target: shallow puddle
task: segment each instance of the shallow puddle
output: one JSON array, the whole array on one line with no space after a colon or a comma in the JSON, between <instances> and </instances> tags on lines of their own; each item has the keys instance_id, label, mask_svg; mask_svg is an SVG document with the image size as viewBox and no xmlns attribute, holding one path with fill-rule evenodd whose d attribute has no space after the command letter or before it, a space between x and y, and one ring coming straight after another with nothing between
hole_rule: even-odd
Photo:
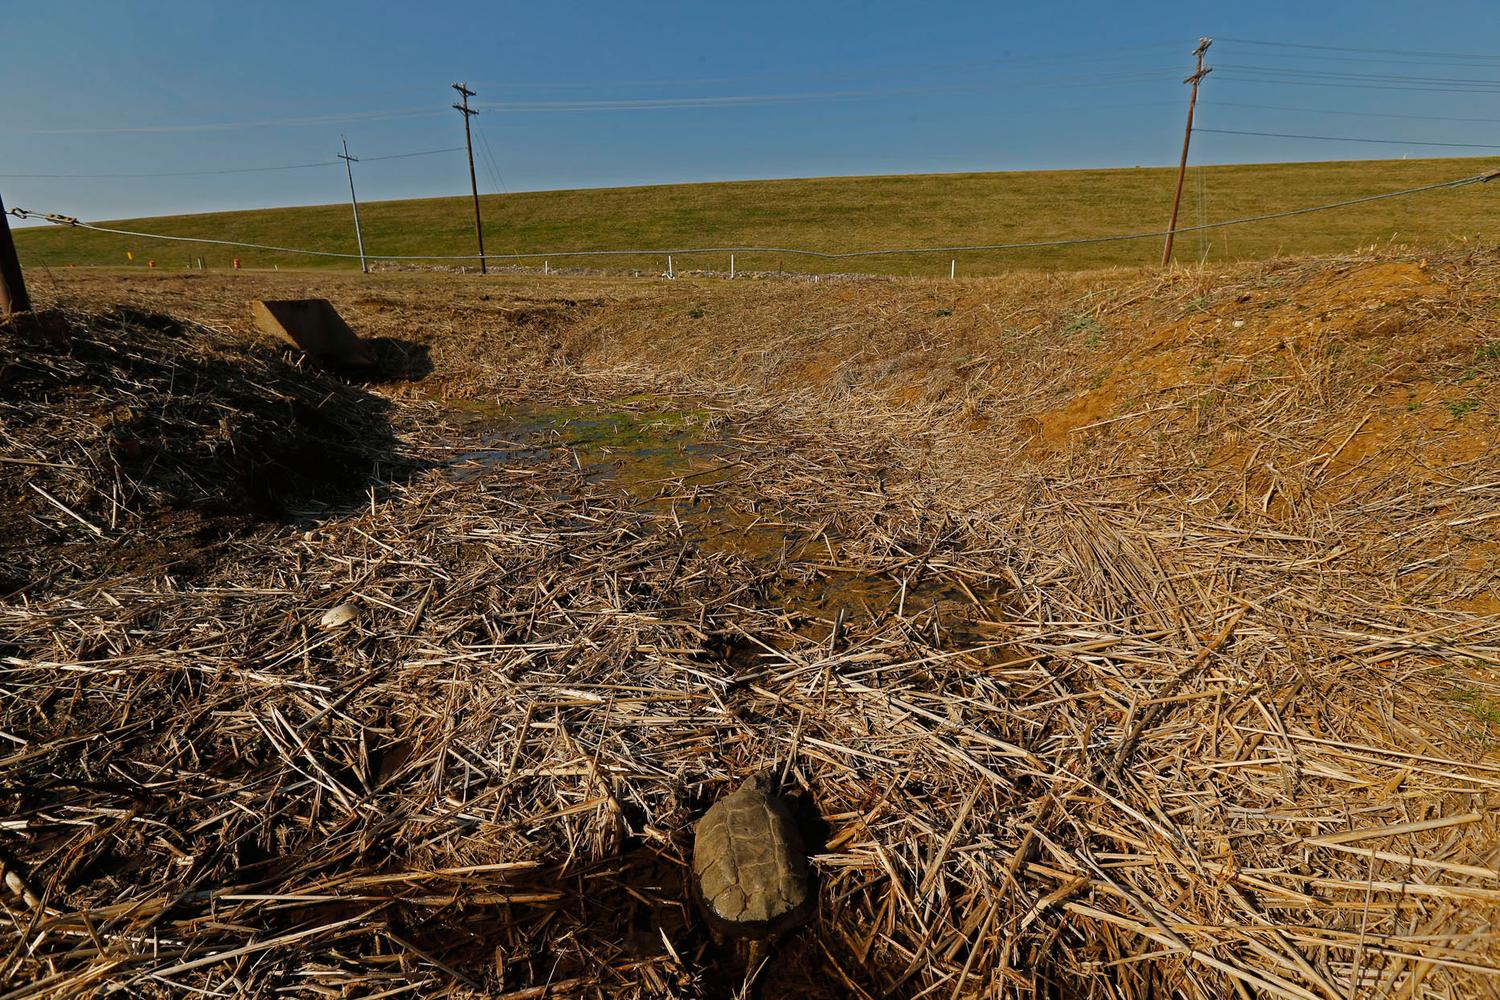
<instances>
[{"instance_id":1,"label":"shallow puddle","mask_svg":"<svg viewBox=\"0 0 1500 1000\"><path fill-rule=\"evenodd\" d=\"M745 464L735 457L733 444L721 438L708 410L677 406L663 397L640 395L616 399L606 406L507 406L481 399L451 402L450 419L475 441L473 447L455 453L455 476L481 476L486 468L543 462L565 451L589 481L607 483L627 493L642 509L671 518L690 542L704 553L727 553L744 560L761 575L762 606L785 612L789 630L817 641L835 641L845 624L896 615L947 639L943 646L977 647L980 659L1003 659L982 624L1000 614L1004 599L998 588L924 570L921 564L890 571L846 563L839 556L841 539L832 533L741 509L765 504L744 479Z\"/></svg>"},{"instance_id":2,"label":"shallow puddle","mask_svg":"<svg viewBox=\"0 0 1500 1000\"><path fill-rule=\"evenodd\" d=\"M451 420L477 437L474 450L459 453L454 464L471 466L480 472L486 466L538 460L555 455L558 449L568 449L591 478L608 478L628 487L672 480L713 458L716 448L703 442L707 411L664 407L662 401L649 396L633 396L617 400L618 408L580 406L546 407L525 405L507 406L484 400L462 400L449 403Z\"/></svg>"}]
</instances>

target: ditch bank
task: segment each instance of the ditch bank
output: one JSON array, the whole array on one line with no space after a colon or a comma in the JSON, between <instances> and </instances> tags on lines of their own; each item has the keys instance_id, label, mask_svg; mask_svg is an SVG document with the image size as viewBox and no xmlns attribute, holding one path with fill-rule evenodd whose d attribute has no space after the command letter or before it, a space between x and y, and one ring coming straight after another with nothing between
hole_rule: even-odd
<instances>
[{"instance_id":1,"label":"ditch bank","mask_svg":"<svg viewBox=\"0 0 1500 1000\"><path fill-rule=\"evenodd\" d=\"M1083 996L1221 996L1237 988L1294 997L1389 991L1483 993L1494 971L1495 752L1494 473L1493 266L1480 254L1378 255L1164 275L1020 276L1010 282L794 288L776 285L488 282L409 275L134 281L69 276L72 293L178 306L202 322L230 325L240 296L317 286L363 331L421 342L435 365L425 381L379 389L431 466L312 529L286 525L234 541L216 576L187 588L144 577L127 586L6 608L17 711L3 726L27 742L10 767L48 767L47 794L131 775L126 784L80 794L87 825L60 825L45 794L17 802L9 851L48 898L72 976L221 976L212 953L254 947L256 984L271 988L316 948L329 985L386 983L475 991L712 992L735 975L680 901L686 832L705 804L753 768L777 767L812 807L821 910L768 974L815 994L1030 991ZM166 754L180 783L167 847L109 819L153 779L133 767ZM114 905L177 936L157 966L125 935L80 947L91 909ZM138 887L67 863L95 842L156 853ZM353 632L320 634L317 614L350 599L364 610ZM23 713L67 695L93 727ZM198 725L207 753L172 726L140 725L145 708ZM517 956L546 953L560 959L548 970Z\"/></svg>"}]
</instances>

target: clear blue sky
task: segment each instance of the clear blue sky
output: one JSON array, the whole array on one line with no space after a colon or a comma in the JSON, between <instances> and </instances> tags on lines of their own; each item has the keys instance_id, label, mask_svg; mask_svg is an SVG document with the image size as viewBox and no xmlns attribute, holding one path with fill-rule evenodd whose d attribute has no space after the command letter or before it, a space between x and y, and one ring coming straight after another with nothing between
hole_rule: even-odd
<instances>
[{"instance_id":1,"label":"clear blue sky","mask_svg":"<svg viewBox=\"0 0 1500 1000\"><path fill-rule=\"evenodd\" d=\"M95 219L335 201L347 197L343 172L332 159L342 132L349 138L362 200L464 194L468 172L461 152L371 160L461 145L463 132L448 84L465 79L478 93L482 192L772 177L1168 164L1180 149L1190 52L1200 34L1216 36L1198 124L1240 130L1500 144L1500 13L1493 1L1411 3L1386 0L1219 4L1118 2L790 2L521 3L363 2L8 0L0 14L6 44L0 70L0 188L7 204ZM1481 154L1485 150L1206 134L1195 137L1194 163ZM298 169L170 177L118 176L324 163ZM1336 47L1328 49L1252 44L1237 39ZM32 177L19 174L108 174L102 177Z\"/></svg>"}]
</instances>

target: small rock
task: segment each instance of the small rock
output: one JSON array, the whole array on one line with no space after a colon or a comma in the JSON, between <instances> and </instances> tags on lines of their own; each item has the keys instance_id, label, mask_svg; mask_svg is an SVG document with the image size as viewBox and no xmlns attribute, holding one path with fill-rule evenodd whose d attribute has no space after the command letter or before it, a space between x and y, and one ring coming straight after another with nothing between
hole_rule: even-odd
<instances>
[{"instance_id":1,"label":"small rock","mask_svg":"<svg viewBox=\"0 0 1500 1000\"><path fill-rule=\"evenodd\" d=\"M353 622L358 617L358 609L356 605L351 603L345 603L328 610L322 616L320 623L324 629L334 629L341 628Z\"/></svg>"}]
</instances>

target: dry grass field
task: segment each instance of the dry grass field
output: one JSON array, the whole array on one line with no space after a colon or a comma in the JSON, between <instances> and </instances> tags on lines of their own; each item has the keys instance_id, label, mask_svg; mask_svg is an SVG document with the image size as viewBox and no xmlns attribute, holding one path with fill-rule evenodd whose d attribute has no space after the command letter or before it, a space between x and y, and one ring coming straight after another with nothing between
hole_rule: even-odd
<instances>
[{"instance_id":1,"label":"dry grass field","mask_svg":"<svg viewBox=\"0 0 1500 1000\"><path fill-rule=\"evenodd\" d=\"M498 254L569 250L729 246L770 246L832 251L1069 239L1161 230L1167 225L1175 170L1139 168L937 175L827 178L524 193L482 198L488 252ZM1491 187L1474 186L1179 238L1175 258L1183 262L1261 259L1279 254L1348 253L1368 246L1493 237L1500 225L1500 202ZM1191 169L1180 224L1185 226L1324 204L1475 175L1492 167L1491 160L1471 158L1234 165ZM337 200L329 205L121 221L114 228L348 253L356 250L348 205ZM129 250L142 270L150 258L166 269L185 269L197 254L221 270L237 255L245 267L328 267L326 259L150 241L59 229L27 229L16 236L23 262L31 266L124 265ZM367 250L382 254L473 254L472 208L466 197L361 204ZM1162 244L1155 240L959 255L961 275L1000 275L1021 268L1083 269L1157 262ZM745 270L947 276L950 257L909 255L833 260L778 254L741 254L736 265ZM588 266L662 271L664 258L585 258ZM678 255L677 269L728 270L727 255ZM36 210L68 211L68 206L25 205Z\"/></svg>"},{"instance_id":2,"label":"dry grass field","mask_svg":"<svg viewBox=\"0 0 1500 1000\"><path fill-rule=\"evenodd\" d=\"M1494 995L1500 978L1500 369L1500 264L1461 246L1157 270L1028 271L975 281L742 281L277 272L180 274L32 268L40 318L0 324L0 437L5 567L0 599L0 860L12 874L0 950L6 1000L122 988L126 995L721 996L743 987L743 969L702 927L684 883L693 819L746 774L773 768L791 791L814 852L818 915L777 947L755 986L763 996L1439 998ZM328 296L358 332L387 339L381 380L336 380L260 339L246 320L250 297ZM325 629L323 613L347 602L354 624ZM1442 197L1482 206L1486 188Z\"/></svg>"}]
</instances>

